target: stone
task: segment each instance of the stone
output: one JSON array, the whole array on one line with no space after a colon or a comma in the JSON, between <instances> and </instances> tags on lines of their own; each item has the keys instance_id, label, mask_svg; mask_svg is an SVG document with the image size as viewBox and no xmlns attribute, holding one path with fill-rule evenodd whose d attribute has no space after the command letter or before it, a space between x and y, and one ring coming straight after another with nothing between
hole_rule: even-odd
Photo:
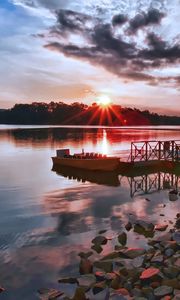
<instances>
[{"instance_id":1,"label":"stone","mask_svg":"<svg viewBox=\"0 0 180 300\"><path fill-rule=\"evenodd\" d=\"M77 278L78 284L83 287L89 287L96 282L96 278L93 274L90 274L86 275L82 275L81 277Z\"/></svg>"},{"instance_id":2,"label":"stone","mask_svg":"<svg viewBox=\"0 0 180 300\"><path fill-rule=\"evenodd\" d=\"M163 258L164 259L162 255L156 255L158 256L154 256L151 261L153 263L158 263L158 264L163 262Z\"/></svg>"},{"instance_id":3,"label":"stone","mask_svg":"<svg viewBox=\"0 0 180 300\"><path fill-rule=\"evenodd\" d=\"M168 266L168 267L163 269L163 273L167 276L172 279L176 277L178 276L176 275L178 275L180 271L178 267L172 266Z\"/></svg>"},{"instance_id":4,"label":"stone","mask_svg":"<svg viewBox=\"0 0 180 300\"><path fill-rule=\"evenodd\" d=\"M134 289L133 288L131 292L133 296L140 297L142 296L142 293L141 289L135 288Z\"/></svg>"},{"instance_id":5,"label":"stone","mask_svg":"<svg viewBox=\"0 0 180 300\"><path fill-rule=\"evenodd\" d=\"M98 271L96 272L95 273L96 281L99 282L100 281L104 281L105 279L106 273L104 272Z\"/></svg>"},{"instance_id":6,"label":"stone","mask_svg":"<svg viewBox=\"0 0 180 300\"><path fill-rule=\"evenodd\" d=\"M175 253L173 249L170 248L165 250L165 255L168 257L172 257L170 256L174 255L174 253Z\"/></svg>"},{"instance_id":7,"label":"stone","mask_svg":"<svg viewBox=\"0 0 180 300\"><path fill-rule=\"evenodd\" d=\"M126 296L130 296L129 293L129 291L128 290L124 288L121 288L115 291L117 292L115 293Z\"/></svg>"},{"instance_id":8,"label":"stone","mask_svg":"<svg viewBox=\"0 0 180 300\"><path fill-rule=\"evenodd\" d=\"M155 281L153 282L152 282L150 286L154 289L160 286L160 282L156 281Z\"/></svg>"},{"instance_id":9,"label":"stone","mask_svg":"<svg viewBox=\"0 0 180 300\"><path fill-rule=\"evenodd\" d=\"M103 236L100 235L100 236L95 237L92 241L93 244L103 245L107 244L107 238Z\"/></svg>"},{"instance_id":10,"label":"stone","mask_svg":"<svg viewBox=\"0 0 180 300\"><path fill-rule=\"evenodd\" d=\"M178 195L176 194L171 194L173 193L170 194L169 192L169 200L172 201L177 201L178 199Z\"/></svg>"},{"instance_id":11,"label":"stone","mask_svg":"<svg viewBox=\"0 0 180 300\"><path fill-rule=\"evenodd\" d=\"M157 297L161 297L172 294L173 292L173 288L169 286L163 285L159 287L154 290L154 295Z\"/></svg>"},{"instance_id":12,"label":"stone","mask_svg":"<svg viewBox=\"0 0 180 300\"><path fill-rule=\"evenodd\" d=\"M86 259L82 258L79 265L79 272L81 275L88 274L92 273L93 271L93 267L92 262L88 259Z\"/></svg>"},{"instance_id":13,"label":"stone","mask_svg":"<svg viewBox=\"0 0 180 300\"><path fill-rule=\"evenodd\" d=\"M81 258L83 258L87 259L94 254L92 253L94 252L90 251L88 252L81 252L77 255Z\"/></svg>"},{"instance_id":14,"label":"stone","mask_svg":"<svg viewBox=\"0 0 180 300\"><path fill-rule=\"evenodd\" d=\"M175 261L174 265L180 268L180 258L179 258Z\"/></svg>"},{"instance_id":15,"label":"stone","mask_svg":"<svg viewBox=\"0 0 180 300\"><path fill-rule=\"evenodd\" d=\"M151 268L153 267L149 268L142 272L141 277L140 275L140 279L142 279L142 280L151 278L159 274L160 272L160 270L156 268Z\"/></svg>"},{"instance_id":16,"label":"stone","mask_svg":"<svg viewBox=\"0 0 180 300\"><path fill-rule=\"evenodd\" d=\"M53 289L48 289L44 288L39 290L38 289L38 293L42 296L41 297L43 296L43 299L56 299L63 295L64 293L60 291Z\"/></svg>"},{"instance_id":17,"label":"stone","mask_svg":"<svg viewBox=\"0 0 180 300\"><path fill-rule=\"evenodd\" d=\"M180 229L180 216L176 221L175 226L177 229Z\"/></svg>"},{"instance_id":18,"label":"stone","mask_svg":"<svg viewBox=\"0 0 180 300\"><path fill-rule=\"evenodd\" d=\"M166 242L171 240L172 236L172 234L168 232L166 233L160 234L160 235L155 237L153 240L153 242Z\"/></svg>"},{"instance_id":19,"label":"stone","mask_svg":"<svg viewBox=\"0 0 180 300\"><path fill-rule=\"evenodd\" d=\"M157 224L159 225L155 225L155 230L158 231L165 231L167 229L168 225L166 224L167 225L161 224Z\"/></svg>"},{"instance_id":20,"label":"stone","mask_svg":"<svg viewBox=\"0 0 180 300\"><path fill-rule=\"evenodd\" d=\"M125 232L121 232L123 233L119 234L118 239L119 243L124 246L126 245L127 241L127 234Z\"/></svg>"},{"instance_id":21,"label":"stone","mask_svg":"<svg viewBox=\"0 0 180 300\"><path fill-rule=\"evenodd\" d=\"M96 261L95 263L94 261L94 266L97 268L101 269L106 272L109 273L111 273L113 270L113 265L111 261Z\"/></svg>"},{"instance_id":22,"label":"stone","mask_svg":"<svg viewBox=\"0 0 180 300\"><path fill-rule=\"evenodd\" d=\"M125 229L128 231L130 231L131 230L133 226L132 226L131 222L129 222L125 225Z\"/></svg>"},{"instance_id":23,"label":"stone","mask_svg":"<svg viewBox=\"0 0 180 300\"><path fill-rule=\"evenodd\" d=\"M99 282L95 284L94 285L92 290L94 295L95 295L103 291L106 287L106 282L104 281L100 282Z\"/></svg>"},{"instance_id":24,"label":"stone","mask_svg":"<svg viewBox=\"0 0 180 300\"><path fill-rule=\"evenodd\" d=\"M75 293L74 298L73 296L72 300L87 300L84 289L80 287L77 287Z\"/></svg>"},{"instance_id":25,"label":"stone","mask_svg":"<svg viewBox=\"0 0 180 300\"><path fill-rule=\"evenodd\" d=\"M145 256L140 256L135 258L134 258L132 262L132 265L136 268L138 268L142 266L145 258Z\"/></svg>"},{"instance_id":26,"label":"stone","mask_svg":"<svg viewBox=\"0 0 180 300\"><path fill-rule=\"evenodd\" d=\"M166 286L174 288L174 289L178 289L180 285L179 284L179 280L176 278L172 279L163 279L162 284Z\"/></svg>"},{"instance_id":27,"label":"stone","mask_svg":"<svg viewBox=\"0 0 180 300\"><path fill-rule=\"evenodd\" d=\"M179 245L180 243L180 231L176 231L178 232L173 233L173 240L175 240Z\"/></svg>"},{"instance_id":28,"label":"stone","mask_svg":"<svg viewBox=\"0 0 180 300\"><path fill-rule=\"evenodd\" d=\"M141 248L129 248L123 251L119 251L127 257L133 259L144 254L145 254L145 249Z\"/></svg>"}]
</instances>

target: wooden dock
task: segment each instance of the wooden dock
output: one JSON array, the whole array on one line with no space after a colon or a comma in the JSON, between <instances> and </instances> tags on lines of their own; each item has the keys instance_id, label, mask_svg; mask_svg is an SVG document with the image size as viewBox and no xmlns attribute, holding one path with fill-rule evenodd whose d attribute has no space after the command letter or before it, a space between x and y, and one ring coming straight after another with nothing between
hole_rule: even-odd
<instances>
[{"instance_id":1,"label":"wooden dock","mask_svg":"<svg viewBox=\"0 0 180 300\"><path fill-rule=\"evenodd\" d=\"M120 158L120 161L118 170L120 173L126 171L132 171L136 170L140 168L151 168L170 169L168 170L176 169L180 169L180 141L175 140L171 141L148 141L132 142L130 152L127 160L126 161Z\"/></svg>"}]
</instances>

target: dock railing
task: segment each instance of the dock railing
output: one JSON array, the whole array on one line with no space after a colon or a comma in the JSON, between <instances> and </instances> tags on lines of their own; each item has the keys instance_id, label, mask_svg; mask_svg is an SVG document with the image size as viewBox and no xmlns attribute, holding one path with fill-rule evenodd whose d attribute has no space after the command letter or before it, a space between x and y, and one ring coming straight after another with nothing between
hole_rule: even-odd
<instances>
[{"instance_id":1,"label":"dock railing","mask_svg":"<svg viewBox=\"0 0 180 300\"><path fill-rule=\"evenodd\" d=\"M131 145L130 155L129 156L128 161L134 162L141 161L165 160L174 161L180 161L180 140L172 140L170 141L146 141L132 142Z\"/></svg>"}]
</instances>

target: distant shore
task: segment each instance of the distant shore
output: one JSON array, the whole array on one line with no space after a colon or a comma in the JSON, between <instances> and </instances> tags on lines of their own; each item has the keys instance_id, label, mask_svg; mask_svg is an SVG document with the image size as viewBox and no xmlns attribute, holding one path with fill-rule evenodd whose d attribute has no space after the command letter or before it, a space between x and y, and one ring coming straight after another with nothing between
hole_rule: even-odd
<instances>
[{"instance_id":1,"label":"distant shore","mask_svg":"<svg viewBox=\"0 0 180 300\"><path fill-rule=\"evenodd\" d=\"M89 106L81 103L76 102L68 105L62 102L39 103L35 102L31 104L16 104L12 109L0 109L0 124L40 125L72 126L106 126L117 127L119 126L123 127L130 126L153 126L180 125L180 116L159 115L159 114L145 110L140 110L136 108L123 107L119 105L111 104L107 106L102 106L95 103Z\"/></svg>"}]
</instances>

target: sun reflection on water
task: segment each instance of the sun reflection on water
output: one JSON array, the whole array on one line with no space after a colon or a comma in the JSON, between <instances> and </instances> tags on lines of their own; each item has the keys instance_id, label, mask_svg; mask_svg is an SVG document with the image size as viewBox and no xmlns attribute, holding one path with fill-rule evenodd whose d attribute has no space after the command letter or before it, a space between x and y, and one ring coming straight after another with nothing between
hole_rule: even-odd
<instances>
[{"instance_id":1,"label":"sun reflection on water","mask_svg":"<svg viewBox=\"0 0 180 300\"><path fill-rule=\"evenodd\" d=\"M107 138L107 133L105 129L103 131L102 145L101 146L102 154L107 155L109 154L110 149L110 145Z\"/></svg>"}]
</instances>

